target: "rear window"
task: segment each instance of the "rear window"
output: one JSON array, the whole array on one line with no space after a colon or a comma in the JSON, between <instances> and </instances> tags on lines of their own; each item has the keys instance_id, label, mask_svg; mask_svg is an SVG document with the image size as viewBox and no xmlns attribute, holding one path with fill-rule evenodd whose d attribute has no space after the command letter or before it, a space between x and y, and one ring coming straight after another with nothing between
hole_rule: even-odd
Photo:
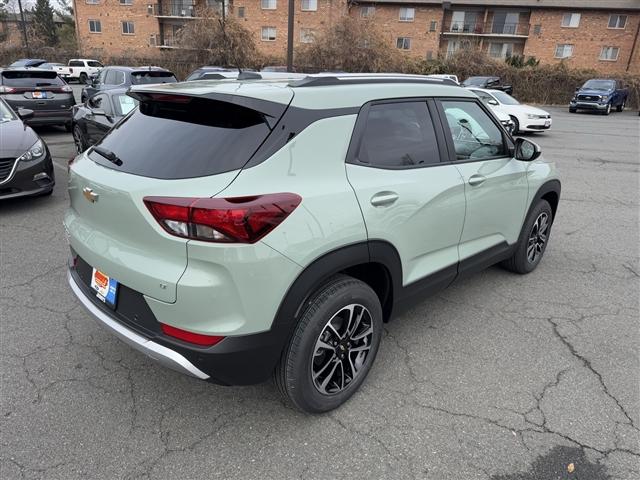
<instances>
[{"instance_id":1,"label":"rear window","mask_svg":"<svg viewBox=\"0 0 640 480\"><path fill-rule=\"evenodd\" d=\"M133 85L149 84L166 83L176 83L177 80L173 73L169 72L155 71L141 71L139 72L132 72L131 76Z\"/></svg>"},{"instance_id":2,"label":"rear window","mask_svg":"<svg viewBox=\"0 0 640 480\"><path fill-rule=\"evenodd\" d=\"M100 62L96 61L87 61L87 65L90 67L102 68L103 66Z\"/></svg>"},{"instance_id":3,"label":"rear window","mask_svg":"<svg viewBox=\"0 0 640 480\"><path fill-rule=\"evenodd\" d=\"M119 167L95 152L90 153L91 159L104 166L137 175L163 179L179 179L212 175L242 168L269 134L270 130L262 114L249 108L222 101L188 97L175 97L179 102L144 102L109 133L98 145L113 152L122 162Z\"/></svg>"},{"instance_id":4,"label":"rear window","mask_svg":"<svg viewBox=\"0 0 640 480\"><path fill-rule=\"evenodd\" d=\"M65 85L64 81L58 77L56 71L2 71L2 84L6 86L15 87L35 87L58 86Z\"/></svg>"}]
</instances>

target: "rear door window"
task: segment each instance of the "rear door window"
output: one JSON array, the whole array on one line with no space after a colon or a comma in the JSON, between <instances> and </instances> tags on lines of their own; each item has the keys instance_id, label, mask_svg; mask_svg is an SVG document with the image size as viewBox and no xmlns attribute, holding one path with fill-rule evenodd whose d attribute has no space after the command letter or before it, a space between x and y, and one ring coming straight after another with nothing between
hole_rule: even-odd
<instances>
[{"instance_id":1,"label":"rear door window","mask_svg":"<svg viewBox=\"0 0 640 480\"><path fill-rule=\"evenodd\" d=\"M133 85L147 84L166 83L176 83L177 80L173 73L169 72L157 71L140 71L138 72L132 72L131 76Z\"/></svg>"},{"instance_id":2,"label":"rear door window","mask_svg":"<svg viewBox=\"0 0 640 480\"><path fill-rule=\"evenodd\" d=\"M114 104L115 112L116 116L122 116L126 115L138 105L138 101L131 97L125 94L113 95L112 99Z\"/></svg>"},{"instance_id":3,"label":"rear door window","mask_svg":"<svg viewBox=\"0 0 640 480\"><path fill-rule=\"evenodd\" d=\"M65 85L64 81L60 79L55 71L14 71L8 70L2 72L2 84L9 87L26 88L39 87L60 86Z\"/></svg>"},{"instance_id":4,"label":"rear door window","mask_svg":"<svg viewBox=\"0 0 640 480\"><path fill-rule=\"evenodd\" d=\"M88 61L86 62L89 67L102 68L103 66L100 62L96 61Z\"/></svg>"},{"instance_id":5,"label":"rear door window","mask_svg":"<svg viewBox=\"0 0 640 480\"><path fill-rule=\"evenodd\" d=\"M374 104L370 107L358 150L357 159L359 163L382 168L413 168L440 163L439 151L434 127L425 101L408 101L406 102Z\"/></svg>"},{"instance_id":6,"label":"rear door window","mask_svg":"<svg viewBox=\"0 0 640 480\"><path fill-rule=\"evenodd\" d=\"M73 67L84 67L84 63L81 61L69 61L68 66Z\"/></svg>"},{"instance_id":7,"label":"rear door window","mask_svg":"<svg viewBox=\"0 0 640 480\"><path fill-rule=\"evenodd\" d=\"M117 166L94 152L90 153L92 160L107 167L133 174L162 179L176 179L206 176L239 169L247 162L269 134L270 130L263 114L250 108L223 101L176 95L172 101L145 101L119 124L100 142L100 146L111 151L123 162ZM281 115L286 107L282 104Z\"/></svg>"}]
</instances>

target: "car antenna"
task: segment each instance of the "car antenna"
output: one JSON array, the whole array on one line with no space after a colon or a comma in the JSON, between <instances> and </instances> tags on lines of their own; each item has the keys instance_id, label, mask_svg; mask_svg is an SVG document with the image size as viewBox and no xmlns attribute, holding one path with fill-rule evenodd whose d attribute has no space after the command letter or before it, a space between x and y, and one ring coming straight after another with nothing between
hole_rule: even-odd
<instances>
[{"instance_id":1,"label":"car antenna","mask_svg":"<svg viewBox=\"0 0 640 480\"><path fill-rule=\"evenodd\" d=\"M241 69L240 64L236 56L236 52L232 49L228 48L228 51L231 52L233 62L238 71L237 81L238 80L263 79L259 73L255 72L245 72ZM226 48L229 47L229 43L225 28L225 24L221 18L217 21L219 21L221 26Z\"/></svg>"}]
</instances>

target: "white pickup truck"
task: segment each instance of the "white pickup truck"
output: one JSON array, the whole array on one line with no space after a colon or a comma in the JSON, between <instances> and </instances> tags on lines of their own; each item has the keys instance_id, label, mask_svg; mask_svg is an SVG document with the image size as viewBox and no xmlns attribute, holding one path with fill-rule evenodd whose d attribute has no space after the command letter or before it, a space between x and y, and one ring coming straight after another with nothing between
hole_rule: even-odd
<instances>
[{"instance_id":1,"label":"white pickup truck","mask_svg":"<svg viewBox=\"0 0 640 480\"><path fill-rule=\"evenodd\" d=\"M103 68L103 64L96 60L92 59L70 59L67 66L61 66L55 68L59 76L67 80L76 80L82 83L88 83L91 76L99 72Z\"/></svg>"}]
</instances>

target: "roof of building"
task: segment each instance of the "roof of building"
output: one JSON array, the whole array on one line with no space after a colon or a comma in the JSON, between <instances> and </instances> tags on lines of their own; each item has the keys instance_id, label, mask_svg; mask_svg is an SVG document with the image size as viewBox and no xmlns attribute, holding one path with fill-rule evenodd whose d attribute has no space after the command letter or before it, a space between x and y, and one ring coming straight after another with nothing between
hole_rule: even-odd
<instances>
[{"instance_id":1,"label":"roof of building","mask_svg":"<svg viewBox=\"0 0 640 480\"><path fill-rule=\"evenodd\" d=\"M555 9L586 9L609 10L636 10L640 11L640 0L609 0L605 1L601 0L364 0L358 3L381 3L404 4L419 4L439 6L443 6L451 5L447 8L453 8L462 6L493 7L509 7L532 8Z\"/></svg>"}]
</instances>

